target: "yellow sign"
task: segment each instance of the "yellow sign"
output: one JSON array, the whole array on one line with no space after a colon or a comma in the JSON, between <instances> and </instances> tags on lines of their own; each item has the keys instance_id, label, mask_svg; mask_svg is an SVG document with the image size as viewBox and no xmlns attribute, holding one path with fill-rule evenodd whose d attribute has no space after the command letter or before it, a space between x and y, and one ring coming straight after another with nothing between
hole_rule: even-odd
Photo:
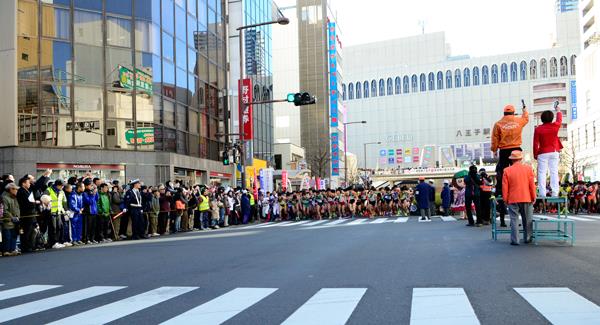
<instances>
[{"instance_id":1,"label":"yellow sign","mask_svg":"<svg viewBox=\"0 0 600 325\"><path fill-rule=\"evenodd\" d=\"M256 158L254 158L253 161L253 165L249 166L246 166L246 188L251 188L252 183L255 178L259 174L261 169L266 168L267 168L267 161ZM240 173L236 168L236 179L241 178ZM255 170L257 175L255 175Z\"/></svg>"}]
</instances>

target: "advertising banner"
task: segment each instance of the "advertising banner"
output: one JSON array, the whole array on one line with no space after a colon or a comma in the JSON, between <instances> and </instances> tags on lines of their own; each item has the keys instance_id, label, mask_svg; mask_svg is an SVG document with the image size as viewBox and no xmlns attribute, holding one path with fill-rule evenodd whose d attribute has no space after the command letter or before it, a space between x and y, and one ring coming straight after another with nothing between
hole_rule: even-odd
<instances>
[{"instance_id":1,"label":"advertising banner","mask_svg":"<svg viewBox=\"0 0 600 325\"><path fill-rule=\"evenodd\" d=\"M337 132L333 132L332 134L331 132L331 159L332 171L331 175L334 176L339 176L340 162L339 141L339 137Z\"/></svg>"},{"instance_id":2,"label":"advertising banner","mask_svg":"<svg viewBox=\"0 0 600 325\"><path fill-rule=\"evenodd\" d=\"M570 85L571 109L572 120L576 120L577 118L577 95L576 84L576 80L571 80Z\"/></svg>"},{"instance_id":3,"label":"advertising banner","mask_svg":"<svg viewBox=\"0 0 600 325\"><path fill-rule=\"evenodd\" d=\"M135 85L136 90L144 92L151 94L153 89L152 82L152 76L145 72L139 69L134 70L136 71L135 82L134 79L134 75L133 71L125 67L119 65L118 68L119 80L119 84L122 88L129 89L133 89Z\"/></svg>"},{"instance_id":4,"label":"advertising banner","mask_svg":"<svg viewBox=\"0 0 600 325\"><path fill-rule=\"evenodd\" d=\"M137 136L135 136L135 131L132 129L128 129L125 134L125 138L128 144L133 144L137 141L137 145L150 145L154 144L154 128L150 127L143 127L141 128L137 128Z\"/></svg>"},{"instance_id":5,"label":"advertising banner","mask_svg":"<svg viewBox=\"0 0 600 325\"><path fill-rule=\"evenodd\" d=\"M240 129L238 133L242 134L245 142L244 149L245 159L246 165L253 165L253 147L252 143L253 137L253 110L252 105L242 105L239 109L239 114L240 118L239 125ZM253 101L252 79L244 79L239 81L238 80L239 93L242 103L249 103Z\"/></svg>"},{"instance_id":6,"label":"advertising banner","mask_svg":"<svg viewBox=\"0 0 600 325\"><path fill-rule=\"evenodd\" d=\"M287 170L282 170L281 179L282 189L285 193L287 190L288 174Z\"/></svg>"},{"instance_id":7,"label":"advertising banner","mask_svg":"<svg viewBox=\"0 0 600 325\"><path fill-rule=\"evenodd\" d=\"M337 68L337 64L336 35L336 25L332 22L328 22L328 47L329 65L330 85L329 89L330 93L330 125L333 129L338 127L338 109Z\"/></svg>"}]
</instances>

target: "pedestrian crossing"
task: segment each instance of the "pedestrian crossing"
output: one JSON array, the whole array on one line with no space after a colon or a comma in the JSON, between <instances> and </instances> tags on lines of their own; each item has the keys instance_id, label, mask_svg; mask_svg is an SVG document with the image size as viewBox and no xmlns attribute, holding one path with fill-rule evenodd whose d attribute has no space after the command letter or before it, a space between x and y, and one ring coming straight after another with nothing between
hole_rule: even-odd
<instances>
[{"instance_id":1,"label":"pedestrian crossing","mask_svg":"<svg viewBox=\"0 0 600 325\"><path fill-rule=\"evenodd\" d=\"M86 301L89 309L61 319L52 319L52 324L104 324L128 317L135 319L135 314L157 305L167 304L177 304L176 298L185 296L189 298L201 292L199 287L174 287L164 286L124 298L122 294L127 286L93 286L41 299L35 298L39 293L64 290L61 285L30 285L0 291L3 298L3 306L10 306L0 309L0 322L7 322L26 317L35 318L36 314L55 309L65 310L68 305ZM528 288L512 288L509 293L514 295L514 299L521 299L550 323L556 325L585 324L600 324L600 306L566 287L530 287ZM459 324L463 325L480 324L477 313L487 313L491 311L474 309L464 288L454 287L413 288L410 309L410 325ZM265 305L252 307L276 292L285 291L277 288L236 288L219 296L214 297L178 315L166 314L162 316L165 320L161 324L171 325L188 324L221 324L241 314L250 312L261 317L261 310ZM344 324L351 320L357 308L364 301L369 288L321 288L312 297L295 307L282 323L283 325ZM32 301L11 306L11 299L18 297L17 303L21 302L24 296ZM119 298L111 302L110 295L119 291ZM101 302L96 302L95 298L101 297Z\"/></svg>"}]
</instances>

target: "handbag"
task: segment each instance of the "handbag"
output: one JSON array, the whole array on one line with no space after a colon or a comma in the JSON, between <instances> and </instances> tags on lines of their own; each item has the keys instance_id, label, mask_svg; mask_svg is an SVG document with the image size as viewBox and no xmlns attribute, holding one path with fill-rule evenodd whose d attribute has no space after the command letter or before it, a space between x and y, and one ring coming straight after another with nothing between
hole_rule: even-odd
<instances>
[{"instance_id":1,"label":"handbag","mask_svg":"<svg viewBox=\"0 0 600 325\"><path fill-rule=\"evenodd\" d=\"M185 205L181 200L177 200L175 203L176 209L179 210L183 210L185 209Z\"/></svg>"}]
</instances>

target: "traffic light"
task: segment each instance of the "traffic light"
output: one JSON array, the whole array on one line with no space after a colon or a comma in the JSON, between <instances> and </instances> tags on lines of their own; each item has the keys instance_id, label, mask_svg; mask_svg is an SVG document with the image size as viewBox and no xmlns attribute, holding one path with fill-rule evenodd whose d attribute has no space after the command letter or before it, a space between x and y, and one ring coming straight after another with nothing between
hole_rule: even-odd
<instances>
[{"instance_id":1,"label":"traffic light","mask_svg":"<svg viewBox=\"0 0 600 325\"><path fill-rule=\"evenodd\" d=\"M223 165L227 165L226 166L230 164L230 160L229 153L227 150L224 150L222 153L222 157Z\"/></svg>"},{"instance_id":2,"label":"traffic light","mask_svg":"<svg viewBox=\"0 0 600 325\"><path fill-rule=\"evenodd\" d=\"M289 102L293 102L295 106L299 106L315 104L316 102L316 98L305 91L304 93L292 93L287 95L287 101Z\"/></svg>"}]
</instances>

